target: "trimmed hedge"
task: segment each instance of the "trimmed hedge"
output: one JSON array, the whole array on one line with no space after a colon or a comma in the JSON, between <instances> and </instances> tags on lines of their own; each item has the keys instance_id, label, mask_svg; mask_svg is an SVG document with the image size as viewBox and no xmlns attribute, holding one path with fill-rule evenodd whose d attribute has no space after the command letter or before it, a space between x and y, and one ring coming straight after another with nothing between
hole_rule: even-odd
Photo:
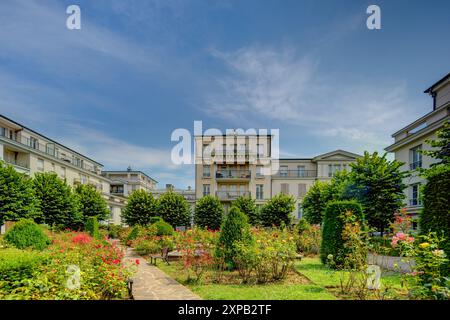
<instances>
[{"instance_id":1,"label":"trimmed hedge","mask_svg":"<svg viewBox=\"0 0 450 320\"><path fill-rule=\"evenodd\" d=\"M99 225L98 220L96 216L92 216L87 218L85 226L85 230L94 238L98 239L100 236L99 229Z\"/></svg>"},{"instance_id":2,"label":"trimmed hedge","mask_svg":"<svg viewBox=\"0 0 450 320\"><path fill-rule=\"evenodd\" d=\"M322 263L326 264L328 260L328 255L332 255L337 267L341 266L345 258L344 247L345 242L342 238L342 234L344 223L340 215L350 210L363 224L365 222L361 205L355 201L333 201L328 204L325 210L321 248L320 252L320 256Z\"/></svg>"},{"instance_id":3,"label":"trimmed hedge","mask_svg":"<svg viewBox=\"0 0 450 320\"><path fill-rule=\"evenodd\" d=\"M5 242L19 249L24 249L29 248L37 250L42 250L46 248L51 242L48 236L44 232L41 226L40 226L30 219L23 219L14 224L14 225L5 235Z\"/></svg>"},{"instance_id":4,"label":"trimmed hedge","mask_svg":"<svg viewBox=\"0 0 450 320\"><path fill-rule=\"evenodd\" d=\"M445 166L431 170L433 171L426 176L428 181L423 190L423 211L420 213L419 222L420 229L422 234L427 234L430 232L435 232L440 236L445 238L442 248L446 253L449 258L450 256L450 166L443 167ZM445 269L446 274L450 274L450 264L448 263Z\"/></svg>"}]
</instances>

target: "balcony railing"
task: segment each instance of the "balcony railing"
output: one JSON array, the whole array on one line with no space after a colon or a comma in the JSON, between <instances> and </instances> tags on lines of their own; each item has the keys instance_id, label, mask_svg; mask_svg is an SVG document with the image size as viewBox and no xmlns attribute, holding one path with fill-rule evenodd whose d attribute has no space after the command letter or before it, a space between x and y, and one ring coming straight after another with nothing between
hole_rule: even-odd
<instances>
[{"instance_id":1,"label":"balcony railing","mask_svg":"<svg viewBox=\"0 0 450 320\"><path fill-rule=\"evenodd\" d=\"M6 158L3 160L8 164L15 166L21 167L22 168L29 169L29 164L22 162Z\"/></svg>"},{"instance_id":2,"label":"balcony railing","mask_svg":"<svg viewBox=\"0 0 450 320\"><path fill-rule=\"evenodd\" d=\"M98 167L94 165L84 163L81 159L74 158L61 153L52 146L48 144L44 144L40 143L36 140L24 137L19 136L11 139L11 138L5 135L1 135L1 137L15 142L16 143L26 147L40 152L46 155L73 165L85 170L98 174L100 171Z\"/></svg>"},{"instance_id":3,"label":"balcony railing","mask_svg":"<svg viewBox=\"0 0 450 320\"><path fill-rule=\"evenodd\" d=\"M242 196L243 197L250 197L250 192L248 191L216 191L216 197L220 200L234 200Z\"/></svg>"},{"instance_id":4,"label":"balcony railing","mask_svg":"<svg viewBox=\"0 0 450 320\"><path fill-rule=\"evenodd\" d=\"M418 161L417 161L410 163L410 170L415 170L419 168L422 168L422 161L420 160Z\"/></svg>"},{"instance_id":5,"label":"balcony railing","mask_svg":"<svg viewBox=\"0 0 450 320\"><path fill-rule=\"evenodd\" d=\"M278 173L274 174L274 177L284 178L282 177L291 178L310 178L317 177L317 171L315 170L279 170Z\"/></svg>"},{"instance_id":6,"label":"balcony railing","mask_svg":"<svg viewBox=\"0 0 450 320\"><path fill-rule=\"evenodd\" d=\"M220 170L216 171L216 179L250 179L251 177L251 171L249 170L235 170L229 169L231 170Z\"/></svg>"}]
</instances>

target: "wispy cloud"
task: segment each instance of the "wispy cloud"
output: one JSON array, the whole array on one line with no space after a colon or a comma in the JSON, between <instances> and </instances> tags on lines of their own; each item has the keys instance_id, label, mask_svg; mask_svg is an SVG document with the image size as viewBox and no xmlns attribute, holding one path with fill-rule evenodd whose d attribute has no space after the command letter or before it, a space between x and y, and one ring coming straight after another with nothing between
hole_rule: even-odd
<instances>
[{"instance_id":1,"label":"wispy cloud","mask_svg":"<svg viewBox=\"0 0 450 320\"><path fill-rule=\"evenodd\" d=\"M294 50L287 48L276 49L250 46L231 53L216 51L211 52L215 57L222 60L229 74L217 80L218 90L206 96L206 112L212 116L224 117L236 121L260 119L276 120L288 125L306 128L309 132L318 136L340 138L355 143L368 145L385 146L390 140L390 134L399 124L395 121L411 107L408 97L406 83L402 81L379 83L366 79L359 81L351 77L340 79L320 69L319 59L306 55L298 55Z\"/></svg>"}]
</instances>

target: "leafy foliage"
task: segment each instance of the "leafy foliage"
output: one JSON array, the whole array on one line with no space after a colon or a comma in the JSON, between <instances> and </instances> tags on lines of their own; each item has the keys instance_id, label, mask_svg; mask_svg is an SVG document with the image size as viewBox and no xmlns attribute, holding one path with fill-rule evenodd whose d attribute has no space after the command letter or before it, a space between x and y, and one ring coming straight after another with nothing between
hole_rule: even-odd
<instances>
[{"instance_id":1,"label":"leafy foliage","mask_svg":"<svg viewBox=\"0 0 450 320\"><path fill-rule=\"evenodd\" d=\"M251 225L256 226L260 224L260 220L259 213L256 206L255 201L255 200L248 197L246 197L240 196L242 197L238 197L235 201L233 201L232 205L236 207L248 217L248 221Z\"/></svg>"},{"instance_id":2,"label":"leafy foliage","mask_svg":"<svg viewBox=\"0 0 450 320\"><path fill-rule=\"evenodd\" d=\"M441 245L445 252L450 257L450 179L450 166L442 166L440 167L436 167L428 176L428 181L423 190L423 202L424 208L420 214L419 223L422 235L426 235L430 232L434 232L445 239ZM450 265L447 260L445 267L445 273L450 275Z\"/></svg>"},{"instance_id":3,"label":"leafy foliage","mask_svg":"<svg viewBox=\"0 0 450 320\"><path fill-rule=\"evenodd\" d=\"M91 216L87 218L85 226L85 229L92 237L97 239L100 238L99 227L99 225L98 220L96 216Z\"/></svg>"},{"instance_id":4,"label":"leafy foliage","mask_svg":"<svg viewBox=\"0 0 450 320\"><path fill-rule=\"evenodd\" d=\"M14 225L5 235L5 241L9 244L14 246L19 249L24 249L29 248L37 250L43 250L50 244L50 240L41 227L34 222L33 220L29 219L23 219L14 224Z\"/></svg>"},{"instance_id":5,"label":"leafy foliage","mask_svg":"<svg viewBox=\"0 0 450 320\"><path fill-rule=\"evenodd\" d=\"M233 206L230 210L225 220L222 225L221 229L221 233L219 239L219 244L216 252L218 256L223 256L225 262L229 268L234 268L234 257L236 253L235 247L235 243L239 241L246 243L253 241L249 231L248 217L238 208Z\"/></svg>"},{"instance_id":6,"label":"leafy foliage","mask_svg":"<svg viewBox=\"0 0 450 320\"><path fill-rule=\"evenodd\" d=\"M106 200L102 196L93 186L89 185L79 185L75 187L75 192L78 198L79 203L80 207L79 208L83 216L83 220L86 221L88 217L96 216L98 220L106 220L109 214L109 211Z\"/></svg>"},{"instance_id":7,"label":"leafy foliage","mask_svg":"<svg viewBox=\"0 0 450 320\"><path fill-rule=\"evenodd\" d=\"M36 205L30 180L24 175L17 172L12 166L3 164L4 162L0 161L0 225L4 223L4 221L16 221L22 218L34 218L36 211Z\"/></svg>"},{"instance_id":8,"label":"leafy foliage","mask_svg":"<svg viewBox=\"0 0 450 320\"><path fill-rule=\"evenodd\" d=\"M218 199L214 197L209 195L204 197L197 201L196 208L195 206L194 223L201 228L207 228L213 230L218 230L222 223L224 212L222 205Z\"/></svg>"},{"instance_id":9,"label":"leafy foliage","mask_svg":"<svg viewBox=\"0 0 450 320\"><path fill-rule=\"evenodd\" d=\"M126 224L132 226L137 225L141 225L143 226L149 224L151 218L157 215L157 203L153 196L149 193L143 190L136 190L131 193L128 199L128 203L127 204L122 212L122 218Z\"/></svg>"},{"instance_id":10,"label":"leafy foliage","mask_svg":"<svg viewBox=\"0 0 450 320\"><path fill-rule=\"evenodd\" d=\"M361 205L355 201L333 201L328 204L325 213L323 228L321 249L320 250L320 255L322 263L326 264L328 262L330 254L333 258L334 264L335 267L339 268L343 266L345 262L346 254L345 246L346 241L343 237L344 223L343 214L350 212L354 215L355 219L363 226L364 220Z\"/></svg>"},{"instance_id":11,"label":"leafy foliage","mask_svg":"<svg viewBox=\"0 0 450 320\"><path fill-rule=\"evenodd\" d=\"M190 210L189 206L187 202L182 195L169 191L162 195L158 200L158 212L160 217L165 221L174 227L179 226L190 226Z\"/></svg>"},{"instance_id":12,"label":"leafy foliage","mask_svg":"<svg viewBox=\"0 0 450 320\"><path fill-rule=\"evenodd\" d=\"M422 153L435 159L439 160L438 162L431 165L431 167L446 165L450 165L450 123L446 122L442 128L436 132L436 136L437 134L437 139L433 140L428 140L426 141L429 145L435 149L432 150L423 150Z\"/></svg>"},{"instance_id":13,"label":"leafy foliage","mask_svg":"<svg viewBox=\"0 0 450 320\"><path fill-rule=\"evenodd\" d=\"M402 207L405 196L403 191L407 187L402 181L409 173L400 171L401 163L397 161L388 161L385 154L380 157L376 151L372 154L365 152L363 157L357 159L355 163L350 164L352 169L349 175L349 182L344 193L346 198L354 198L361 204L368 222L369 226L381 232L388 228L395 218L394 214Z\"/></svg>"},{"instance_id":14,"label":"leafy foliage","mask_svg":"<svg viewBox=\"0 0 450 320\"><path fill-rule=\"evenodd\" d=\"M60 228L78 228L82 223L82 216L79 210L79 204L76 197L69 186L54 173L37 173L33 181L34 192L36 196L38 209L42 213L34 219L38 223L43 223Z\"/></svg>"},{"instance_id":15,"label":"leafy foliage","mask_svg":"<svg viewBox=\"0 0 450 320\"><path fill-rule=\"evenodd\" d=\"M283 225L290 226L292 218L292 213L295 209L295 200L291 195L278 194L271 199L262 207L261 212L261 222L263 226L279 226Z\"/></svg>"},{"instance_id":16,"label":"leafy foliage","mask_svg":"<svg viewBox=\"0 0 450 320\"><path fill-rule=\"evenodd\" d=\"M173 235L174 231L173 227L168 223L162 220L157 221L152 225L156 230L156 236L169 236Z\"/></svg>"},{"instance_id":17,"label":"leafy foliage","mask_svg":"<svg viewBox=\"0 0 450 320\"><path fill-rule=\"evenodd\" d=\"M310 225L306 219L300 219L296 226L295 225L297 250L305 254L315 254L319 253L320 249L321 241L321 229L319 225Z\"/></svg>"}]
</instances>

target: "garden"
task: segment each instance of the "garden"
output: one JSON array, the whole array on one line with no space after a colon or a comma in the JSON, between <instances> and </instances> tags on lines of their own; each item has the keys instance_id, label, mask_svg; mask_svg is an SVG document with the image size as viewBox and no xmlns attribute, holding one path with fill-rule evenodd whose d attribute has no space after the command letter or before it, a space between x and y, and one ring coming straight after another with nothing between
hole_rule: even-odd
<instances>
[{"instance_id":1,"label":"garden","mask_svg":"<svg viewBox=\"0 0 450 320\"><path fill-rule=\"evenodd\" d=\"M450 210L450 174L449 143L441 143L448 134L441 132L435 145L442 145L441 149L430 155L439 160L429 169L421 172L428 181L421 192L424 208L419 217L419 230L412 229L413 219L402 206L405 186L402 181L409 173L400 171L401 163L387 160L385 156L367 153L351 165L351 171L338 173L328 182L317 181L310 189L303 201L304 217L297 222L292 218L296 200L292 196L281 194L275 196L258 210L254 199L243 197L236 199L226 214L220 201L211 195L197 200L193 213L182 195L169 191L157 199L143 190L133 191L122 214L125 227L101 224L108 214L106 202L94 187L82 185L72 188L54 174L45 172L30 179L0 162L0 224L7 222L8 230L0 239L0 299L131 299L130 283L141 264L151 262L155 256L162 258L155 263L165 273L204 299L311 300L448 300L450 296ZM125 259L124 250L128 246L142 258L132 260Z\"/></svg>"}]
</instances>

